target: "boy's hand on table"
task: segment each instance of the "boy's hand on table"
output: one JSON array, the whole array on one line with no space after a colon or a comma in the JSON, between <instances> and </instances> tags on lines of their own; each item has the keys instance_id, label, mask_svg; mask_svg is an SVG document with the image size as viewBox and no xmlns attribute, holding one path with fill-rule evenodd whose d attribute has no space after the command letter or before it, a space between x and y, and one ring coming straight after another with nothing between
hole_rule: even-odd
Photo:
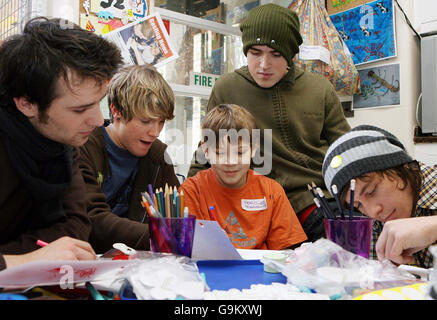
<instances>
[{"instance_id":1,"label":"boy's hand on table","mask_svg":"<svg viewBox=\"0 0 437 320\"><path fill-rule=\"evenodd\" d=\"M33 261L42 260L92 260L96 259L96 254L89 243L81 240L75 239L66 236L56 240L41 248L26 254L18 255L5 255L4 258L5 259L7 268L9 268L21 264Z\"/></svg>"},{"instance_id":2,"label":"boy's hand on table","mask_svg":"<svg viewBox=\"0 0 437 320\"><path fill-rule=\"evenodd\" d=\"M417 252L425 248L434 243L437 239L437 216L430 216L428 217L418 217L392 220L385 223L383 230L379 237L375 247L377 255L379 260L388 259L398 264L405 264L414 263L413 253Z\"/></svg>"}]
</instances>

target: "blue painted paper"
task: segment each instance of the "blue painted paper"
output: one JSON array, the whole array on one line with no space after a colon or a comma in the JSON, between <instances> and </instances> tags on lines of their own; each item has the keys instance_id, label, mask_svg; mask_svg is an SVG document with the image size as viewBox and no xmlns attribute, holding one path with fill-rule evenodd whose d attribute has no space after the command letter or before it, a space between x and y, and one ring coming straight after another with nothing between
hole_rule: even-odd
<instances>
[{"instance_id":1,"label":"blue painted paper","mask_svg":"<svg viewBox=\"0 0 437 320\"><path fill-rule=\"evenodd\" d=\"M330 17L334 25L347 46L352 55L354 64L357 65L371 62L396 56L396 47L395 40L393 4L392 0L379 0L365 4L349 10L332 15Z\"/></svg>"}]
</instances>

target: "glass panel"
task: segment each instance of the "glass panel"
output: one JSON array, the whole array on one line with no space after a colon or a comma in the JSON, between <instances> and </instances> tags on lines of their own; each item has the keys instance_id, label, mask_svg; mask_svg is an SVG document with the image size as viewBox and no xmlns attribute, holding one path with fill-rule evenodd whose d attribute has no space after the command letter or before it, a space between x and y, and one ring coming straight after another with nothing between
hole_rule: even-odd
<instances>
[{"instance_id":1,"label":"glass panel","mask_svg":"<svg viewBox=\"0 0 437 320\"><path fill-rule=\"evenodd\" d=\"M172 121L167 122L159 137L159 139L168 145L167 151L175 167L176 173L186 177L189 169L191 160L201 138L201 123L205 115L206 111L207 100L196 97L188 97L176 96L175 107L175 117Z\"/></svg>"},{"instance_id":2,"label":"glass panel","mask_svg":"<svg viewBox=\"0 0 437 320\"><path fill-rule=\"evenodd\" d=\"M197 0L155 0L155 7L159 7L185 14L227 24L228 25L237 26L240 22L244 20L250 10L259 5L265 3L273 1L247 0L205 0L201 1ZM281 2L288 2L283 0Z\"/></svg>"},{"instance_id":3,"label":"glass panel","mask_svg":"<svg viewBox=\"0 0 437 320\"><path fill-rule=\"evenodd\" d=\"M27 21L28 18L27 13L30 6L30 0L0 0L0 41L5 39L10 36L15 34L21 32L21 29Z\"/></svg>"},{"instance_id":4,"label":"glass panel","mask_svg":"<svg viewBox=\"0 0 437 320\"><path fill-rule=\"evenodd\" d=\"M177 23L171 22L170 27L170 38L179 58L163 66L159 70L168 82L183 85L190 85L190 71L220 75L224 73L231 72L240 67L246 64L246 58L242 51L242 45L241 38L236 36L219 34L208 30L202 30L181 24Z\"/></svg>"}]
</instances>

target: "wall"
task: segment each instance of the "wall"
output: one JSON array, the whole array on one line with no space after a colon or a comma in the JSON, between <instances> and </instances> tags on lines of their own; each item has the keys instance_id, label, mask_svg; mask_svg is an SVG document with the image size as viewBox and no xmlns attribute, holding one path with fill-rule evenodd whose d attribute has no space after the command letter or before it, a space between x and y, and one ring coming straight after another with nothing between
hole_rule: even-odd
<instances>
[{"instance_id":1,"label":"wall","mask_svg":"<svg viewBox=\"0 0 437 320\"><path fill-rule=\"evenodd\" d=\"M352 127L362 124L370 124L378 126L391 132L400 139L411 155L415 156L415 147L413 142L414 134L414 128L416 125L416 119L415 112L417 100L421 92L420 83L420 42L416 35L408 26L402 13L399 9L395 3L395 19L397 56L398 57L364 65L363 68L387 64L400 63L400 71L401 106L395 107L361 110L354 110L354 118L348 118L348 121ZM413 1L407 0L398 0L411 22L414 24L414 5Z\"/></svg>"},{"instance_id":2,"label":"wall","mask_svg":"<svg viewBox=\"0 0 437 320\"><path fill-rule=\"evenodd\" d=\"M70 0L46 0L47 4L46 8L47 12L47 16L61 18L69 20L78 24L79 22L79 2L81 3L84 1Z\"/></svg>"}]
</instances>

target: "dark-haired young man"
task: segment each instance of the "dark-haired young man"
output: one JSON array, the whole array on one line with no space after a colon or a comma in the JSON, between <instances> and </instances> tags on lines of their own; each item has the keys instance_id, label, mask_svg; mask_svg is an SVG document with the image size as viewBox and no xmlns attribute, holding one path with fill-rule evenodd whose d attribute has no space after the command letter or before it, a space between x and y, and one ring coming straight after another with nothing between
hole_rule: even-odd
<instances>
[{"instance_id":1,"label":"dark-haired young man","mask_svg":"<svg viewBox=\"0 0 437 320\"><path fill-rule=\"evenodd\" d=\"M435 200L437 196L437 172L435 167L430 167L412 158L407 152L404 146L399 139L389 132L381 128L370 125L360 125L338 138L327 150L323 165L323 173L326 186L331 190L333 185L337 186L340 196L341 203L348 208L353 205L355 209L373 220L373 228L370 258L381 260L387 258L396 263L411 264L424 268L429 268L433 266L433 256L428 247L437 242L437 210ZM356 180L354 195L351 200L350 182L352 178Z\"/></svg>"},{"instance_id":2,"label":"dark-haired young man","mask_svg":"<svg viewBox=\"0 0 437 320\"><path fill-rule=\"evenodd\" d=\"M122 62L121 55L117 47L106 40L64 20L58 19L36 18L27 23L22 34L15 35L6 40L0 48L0 253L8 256L28 253L36 249L36 239L51 242L65 236L87 241L91 227L84 200L85 186L77 162L77 148L85 143L94 128L103 124L103 118L100 109L100 100L105 96L108 82ZM8 262L0 256L0 269L6 267ZM53 251L45 250L44 259L51 259ZM87 247L86 251L92 251L91 247Z\"/></svg>"}]
</instances>

